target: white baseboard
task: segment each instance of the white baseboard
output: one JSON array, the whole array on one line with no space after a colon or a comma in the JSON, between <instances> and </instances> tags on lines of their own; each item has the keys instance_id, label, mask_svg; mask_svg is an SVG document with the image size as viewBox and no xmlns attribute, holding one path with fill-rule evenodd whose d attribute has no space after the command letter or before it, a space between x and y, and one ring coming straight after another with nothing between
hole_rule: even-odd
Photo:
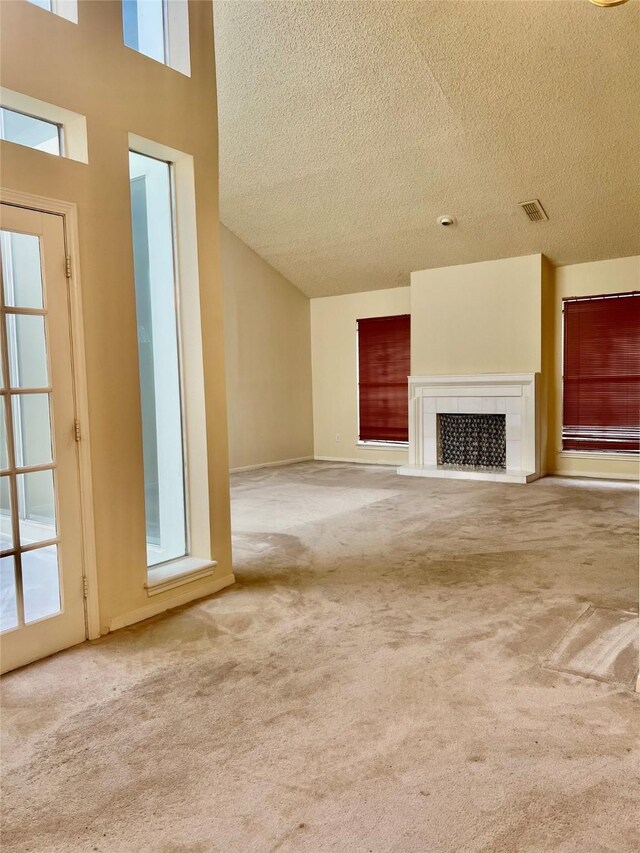
<instances>
[{"instance_id":1,"label":"white baseboard","mask_svg":"<svg viewBox=\"0 0 640 853\"><path fill-rule=\"evenodd\" d=\"M294 458L256 464L252 465L233 468L230 469L230 473L237 473L264 468L271 467L285 466L307 461L311 461L315 458L312 456L303 456L305 457Z\"/></svg>"},{"instance_id":2,"label":"white baseboard","mask_svg":"<svg viewBox=\"0 0 640 853\"><path fill-rule=\"evenodd\" d=\"M175 596L159 601L155 601L146 606L114 618L109 624L108 632L111 632L131 625L157 615L165 611L201 598L207 597L235 583L235 577L232 573L213 581L205 587L201 587L197 590L192 589Z\"/></svg>"},{"instance_id":3,"label":"white baseboard","mask_svg":"<svg viewBox=\"0 0 640 853\"><path fill-rule=\"evenodd\" d=\"M345 463L352 463L368 465L377 465L393 467L398 467L400 462L388 462L376 460L367 460L360 458L334 457L326 456L316 456L312 458L316 461L340 462Z\"/></svg>"}]
</instances>

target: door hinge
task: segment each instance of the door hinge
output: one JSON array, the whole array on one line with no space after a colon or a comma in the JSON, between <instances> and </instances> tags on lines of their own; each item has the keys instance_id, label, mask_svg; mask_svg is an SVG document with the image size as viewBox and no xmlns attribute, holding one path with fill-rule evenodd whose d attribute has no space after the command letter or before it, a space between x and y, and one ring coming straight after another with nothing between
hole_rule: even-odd
<instances>
[{"instance_id":1,"label":"door hinge","mask_svg":"<svg viewBox=\"0 0 640 853\"><path fill-rule=\"evenodd\" d=\"M74 433L75 441L78 442L81 440L81 431L80 424L79 420L76 419L74 422Z\"/></svg>"},{"instance_id":2,"label":"door hinge","mask_svg":"<svg viewBox=\"0 0 640 853\"><path fill-rule=\"evenodd\" d=\"M86 599L88 596L88 582L86 576L82 576L82 581L83 597Z\"/></svg>"},{"instance_id":3,"label":"door hinge","mask_svg":"<svg viewBox=\"0 0 640 853\"><path fill-rule=\"evenodd\" d=\"M71 258L70 256L66 256L65 261L65 270L66 276L69 280L72 276L72 263Z\"/></svg>"}]
</instances>

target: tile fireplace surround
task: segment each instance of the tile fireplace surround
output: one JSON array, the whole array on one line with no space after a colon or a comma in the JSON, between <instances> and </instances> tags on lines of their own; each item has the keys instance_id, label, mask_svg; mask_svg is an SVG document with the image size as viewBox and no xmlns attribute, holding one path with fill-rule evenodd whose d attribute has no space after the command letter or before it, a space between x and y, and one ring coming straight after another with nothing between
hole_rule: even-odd
<instances>
[{"instance_id":1,"label":"tile fireplace surround","mask_svg":"<svg viewBox=\"0 0 640 853\"><path fill-rule=\"evenodd\" d=\"M455 376L409 376L409 463L397 469L401 475L483 480L518 483L527 483L540 477L536 439L536 373L524 374L486 374ZM461 465L438 465L438 415L446 413L471 414L504 414L506 421L506 469L488 468Z\"/></svg>"}]
</instances>

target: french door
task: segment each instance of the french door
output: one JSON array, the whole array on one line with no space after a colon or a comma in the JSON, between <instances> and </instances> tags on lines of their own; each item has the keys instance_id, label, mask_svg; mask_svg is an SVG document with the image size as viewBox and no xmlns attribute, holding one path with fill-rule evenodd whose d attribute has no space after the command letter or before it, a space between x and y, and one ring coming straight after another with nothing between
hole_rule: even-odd
<instances>
[{"instance_id":1,"label":"french door","mask_svg":"<svg viewBox=\"0 0 640 853\"><path fill-rule=\"evenodd\" d=\"M82 641L86 637L83 574L82 525L68 287L63 217L2 203L0 209L1 288L0 363L0 653L2 673Z\"/></svg>"}]
</instances>

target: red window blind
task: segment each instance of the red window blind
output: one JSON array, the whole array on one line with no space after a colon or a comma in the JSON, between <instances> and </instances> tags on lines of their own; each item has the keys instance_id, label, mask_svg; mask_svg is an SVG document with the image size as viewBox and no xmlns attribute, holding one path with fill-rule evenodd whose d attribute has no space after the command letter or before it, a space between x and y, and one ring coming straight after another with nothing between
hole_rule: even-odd
<instances>
[{"instance_id":1,"label":"red window blind","mask_svg":"<svg viewBox=\"0 0 640 853\"><path fill-rule=\"evenodd\" d=\"M363 440L408 442L408 376L410 372L410 314L358 320L359 406L359 439Z\"/></svg>"},{"instance_id":2,"label":"red window blind","mask_svg":"<svg viewBox=\"0 0 640 853\"><path fill-rule=\"evenodd\" d=\"M564 329L563 426L563 450L637 452L640 448L640 291L585 299L571 299L563 301Z\"/></svg>"}]
</instances>

